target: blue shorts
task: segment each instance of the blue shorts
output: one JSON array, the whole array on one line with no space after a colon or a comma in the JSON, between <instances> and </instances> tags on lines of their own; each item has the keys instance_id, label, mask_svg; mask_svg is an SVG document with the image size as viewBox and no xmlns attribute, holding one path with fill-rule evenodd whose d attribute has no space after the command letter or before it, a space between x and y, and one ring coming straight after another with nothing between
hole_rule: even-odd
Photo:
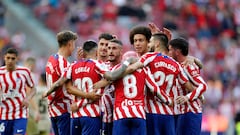
<instances>
[{"instance_id":1,"label":"blue shorts","mask_svg":"<svg viewBox=\"0 0 240 135\"><path fill-rule=\"evenodd\" d=\"M26 132L27 120L26 118L20 118L22 119L8 120L0 120L0 135L11 135L16 134L21 135L25 135Z\"/></svg>"},{"instance_id":2,"label":"blue shorts","mask_svg":"<svg viewBox=\"0 0 240 135\"><path fill-rule=\"evenodd\" d=\"M77 135L81 134L82 135L99 135L101 131L100 132L101 126L101 121L100 117L81 117L79 118L72 118L71 121L71 135Z\"/></svg>"},{"instance_id":3,"label":"blue shorts","mask_svg":"<svg viewBox=\"0 0 240 135\"><path fill-rule=\"evenodd\" d=\"M51 117L51 121L53 130L55 135L69 135L70 133L70 113L65 113L60 116L55 117Z\"/></svg>"},{"instance_id":4,"label":"blue shorts","mask_svg":"<svg viewBox=\"0 0 240 135\"><path fill-rule=\"evenodd\" d=\"M197 113L187 112L189 113L182 114L178 116L177 125L176 129L177 135L200 135L201 131L202 114L203 113Z\"/></svg>"},{"instance_id":5,"label":"blue shorts","mask_svg":"<svg viewBox=\"0 0 240 135\"><path fill-rule=\"evenodd\" d=\"M125 118L123 119L117 120L113 122L113 135L146 135L147 131L146 133L146 120L141 118Z\"/></svg>"},{"instance_id":6,"label":"blue shorts","mask_svg":"<svg viewBox=\"0 0 240 135\"><path fill-rule=\"evenodd\" d=\"M102 122L102 132L101 130L102 134L107 135L112 135L113 122L109 123Z\"/></svg>"},{"instance_id":7,"label":"blue shorts","mask_svg":"<svg viewBox=\"0 0 240 135\"><path fill-rule=\"evenodd\" d=\"M147 134L150 135L174 135L176 134L175 129L175 124L174 115L169 115L153 114L148 113L146 114L147 120L146 119L147 125Z\"/></svg>"}]
</instances>

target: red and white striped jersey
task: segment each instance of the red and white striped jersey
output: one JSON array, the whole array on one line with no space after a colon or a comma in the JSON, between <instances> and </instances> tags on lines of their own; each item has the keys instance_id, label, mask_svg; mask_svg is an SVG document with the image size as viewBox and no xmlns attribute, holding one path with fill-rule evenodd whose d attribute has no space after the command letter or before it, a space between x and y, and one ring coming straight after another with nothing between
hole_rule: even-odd
<instances>
[{"instance_id":1,"label":"red and white striped jersey","mask_svg":"<svg viewBox=\"0 0 240 135\"><path fill-rule=\"evenodd\" d=\"M65 77L72 80L74 86L75 86L79 89L85 92L91 92L93 91L92 86L93 88L93 84L101 80L103 75L108 69L105 64L100 62L96 60L90 59L82 59L71 65L65 73L64 76ZM100 99L99 101L95 101L93 102L85 98L78 97L74 97L74 102L77 102L79 109L77 112L72 113L72 117L74 118L83 117L81 116L95 117L100 116ZM99 88L98 92L99 94L103 94L103 90Z\"/></svg>"},{"instance_id":2,"label":"red and white striped jersey","mask_svg":"<svg viewBox=\"0 0 240 135\"><path fill-rule=\"evenodd\" d=\"M178 79L181 84L187 83L188 79L186 75L185 75L181 65L171 58L167 56L157 52L152 52L154 53L147 53L142 56L139 61L150 68L150 70L154 77L155 81L160 88L160 89L165 91L163 92L168 96L172 98L174 97L174 93L173 89L176 84L176 79ZM172 115L174 114L173 107L170 106L163 103L156 98L155 99L154 95L148 92L147 94L147 98L146 103L147 103L146 112L149 113Z\"/></svg>"},{"instance_id":3,"label":"red and white striped jersey","mask_svg":"<svg viewBox=\"0 0 240 135\"><path fill-rule=\"evenodd\" d=\"M0 119L3 120L10 120L22 118L27 118L28 116L28 108L26 107L22 107L22 103L23 101L26 97L26 86L33 88L34 86L33 78L32 77L29 69L25 67L19 66L18 65L14 71L7 71L6 67L4 66L0 68L0 88L1 93L0 100L0 107L1 105L0 112Z\"/></svg>"},{"instance_id":4,"label":"red and white striped jersey","mask_svg":"<svg viewBox=\"0 0 240 135\"><path fill-rule=\"evenodd\" d=\"M155 82L152 76L150 76L150 72L147 72L147 68L142 68L144 69L138 69L131 74L125 76L121 79L117 80L113 83L115 89L115 93L114 114L114 120L116 120L126 118L146 118L145 113L145 86L147 86L154 94L152 95L156 95L156 92L160 92L159 88Z\"/></svg>"},{"instance_id":5,"label":"red and white striped jersey","mask_svg":"<svg viewBox=\"0 0 240 135\"><path fill-rule=\"evenodd\" d=\"M182 105L177 105L178 109L181 114L189 112L197 113L201 113L202 111L202 102L200 98L203 94L206 91L207 87L206 83L200 75L200 71L198 66L194 64L190 64L186 66L182 65L186 74L190 81L196 88L195 90L189 93L186 91L182 85L178 85L178 87L177 87L179 92L177 93L180 95L187 95L189 99L190 100L186 103Z\"/></svg>"},{"instance_id":6,"label":"red and white striped jersey","mask_svg":"<svg viewBox=\"0 0 240 135\"><path fill-rule=\"evenodd\" d=\"M106 123L111 123L113 120L113 106L115 98L114 97L114 90L115 90L112 84L111 84L107 86L106 86L104 90L104 92L101 98L101 106L103 114L102 117L102 121Z\"/></svg>"},{"instance_id":7,"label":"red and white striped jersey","mask_svg":"<svg viewBox=\"0 0 240 135\"><path fill-rule=\"evenodd\" d=\"M48 96L48 110L50 117L54 117L62 115L63 113L70 112L71 96L72 95L68 94L64 86L61 86L54 92ZM52 87L53 83L57 81L64 73L69 66L70 64L64 57L58 54L55 54L50 56L46 65L46 73L47 85L48 89Z\"/></svg>"}]
</instances>

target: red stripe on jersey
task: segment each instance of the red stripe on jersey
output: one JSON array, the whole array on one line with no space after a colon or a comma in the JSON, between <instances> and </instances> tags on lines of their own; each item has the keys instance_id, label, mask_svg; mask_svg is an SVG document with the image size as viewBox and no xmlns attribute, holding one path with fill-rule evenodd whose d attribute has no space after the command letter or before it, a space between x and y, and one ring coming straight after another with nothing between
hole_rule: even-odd
<instances>
[{"instance_id":1,"label":"red stripe on jersey","mask_svg":"<svg viewBox=\"0 0 240 135\"><path fill-rule=\"evenodd\" d=\"M3 75L3 77L4 83L6 88L5 88L4 92L7 93L9 88L9 85L6 79L6 75Z\"/></svg>"},{"instance_id":2,"label":"red stripe on jersey","mask_svg":"<svg viewBox=\"0 0 240 135\"><path fill-rule=\"evenodd\" d=\"M126 112L125 111L122 107L118 107L121 113L122 113L122 117L125 118L127 118Z\"/></svg>"},{"instance_id":3,"label":"red stripe on jersey","mask_svg":"<svg viewBox=\"0 0 240 135\"><path fill-rule=\"evenodd\" d=\"M6 112L9 112L10 109L7 103L8 102L5 102L6 110ZM5 114L6 116L7 121L9 118L8 113ZM2 118L1 117L1 119L2 119Z\"/></svg>"},{"instance_id":4,"label":"red stripe on jersey","mask_svg":"<svg viewBox=\"0 0 240 135\"><path fill-rule=\"evenodd\" d=\"M143 114L141 109L139 108L141 107L136 107L137 111L137 113L138 111L141 117L142 118L146 118L145 113Z\"/></svg>"},{"instance_id":5,"label":"red stripe on jersey","mask_svg":"<svg viewBox=\"0 0 240 135\"><path fill-rule=\"evenodd\" d=\"M20 115L19 113L20 119L23 115L23 107L20 107ZM16 98L17 101L19 105L22 105L21 99L20 98Z\"/></svg>"},{"instance_id":6,"label":"red stripe on jersey","mask_svg":"<svg viewBox=\"0 0 240 135\"><path fill-rule=\"evenodd\" d=\"M11 119L15 119L15 113L14 113L16 109L15 102L14 104L13 100L10 100L13 110L12 109L13 112L11 117L13 118Z\"/></svg>"}]
</instances>

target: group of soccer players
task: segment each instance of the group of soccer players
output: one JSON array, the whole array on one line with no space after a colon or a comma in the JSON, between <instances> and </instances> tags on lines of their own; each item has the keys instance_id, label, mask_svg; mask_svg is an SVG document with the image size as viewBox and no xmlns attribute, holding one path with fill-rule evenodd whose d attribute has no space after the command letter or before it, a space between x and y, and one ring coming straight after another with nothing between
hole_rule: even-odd
<instances>
[{"instance_id":1,"label":"group of soccer players","mask_svg":"<svg viewBox=\"0 0 240 135\"><path fill-rule=\"evenodd\" d=\"M67 62L75 48L75 43L77 39L77 34L70 31L62 31L57 34L59 49L57 53L50 56L46 65L46 77L49 90L44 93L43 97L47 97L48 101L48 109L52 125L55 135L75 135L79 134L88 135L100 135L98 134L111 135L125 134L134 135L176 135L196 135L200 134L201 130L202 109L203 95L207 88L206 84L200 75L200 71L201 63L194 58L188 56L188 43L185 39L179 38L171 40L170 32L165 29L161 32L154 24L150 24L149 27L141 26L134 27L130 32L129 39L135 50L127 53L123 54L123 45L121 41L111 34L104 33L100 35L98 43L92 40L86 41L78 52L81 56L78 60L72 63ZM0 133L4 135L8 133L1 129L2 123L6 126L7 123L1 120L12 120L10 119L2 119L4 110L9 111L9 107L1 108ZM1 81L5 80L1 72L0 76ZM1 83L1 90L6 86ZM7 104L4 102L12 102L3 100L2 103ZM7 92L11 88L5 88ZM10 99L18 97L10 97Z\"/></svg>"}]
</instances>

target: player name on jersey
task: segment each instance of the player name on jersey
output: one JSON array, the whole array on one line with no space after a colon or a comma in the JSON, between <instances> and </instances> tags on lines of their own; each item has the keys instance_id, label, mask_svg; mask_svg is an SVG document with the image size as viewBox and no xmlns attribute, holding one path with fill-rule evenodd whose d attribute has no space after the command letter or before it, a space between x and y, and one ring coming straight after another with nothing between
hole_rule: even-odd
<instances>
[{"instance_id":1,"label":"player name on jersey","mask_svg":"<svg viewBox=\"0 0 240 135\"><path fill-rule=\"evenodd\" d=\"M90 70L90 68L88 67L82 67L75 69L75 71L76 75L78 73L85 72L89 72Z\"/></svg>"},{"instance_id":2,"label":"player name on jersey","mask_svg":"<svg viewBox=\"0 0 240 135\"><path fill-rule=\"evenodd\" d=\"M171 64L161 61L159 62L154 63L154 65L157 69L159 67L164 67L168 69L173 71L174 73L176 70L176 68Z\"/></svg>"}]
</instances>

